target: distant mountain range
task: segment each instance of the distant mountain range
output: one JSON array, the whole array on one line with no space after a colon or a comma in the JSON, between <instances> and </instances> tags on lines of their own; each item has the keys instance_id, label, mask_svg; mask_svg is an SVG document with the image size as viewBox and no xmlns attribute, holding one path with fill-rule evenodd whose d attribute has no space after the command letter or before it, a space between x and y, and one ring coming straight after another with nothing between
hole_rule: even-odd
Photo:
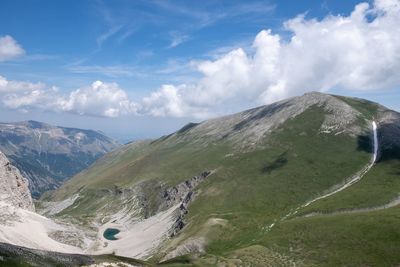
<instances>
[{"instance_id":1,"label":"distant mountain range","mask_svg":"<svg viewBox=\"0 0 400 267\"><path fill-rule=\"evenodd\" d=\"M0 123L0 149L21 172L29 181L29 187L32 193L33 197L37 198L44 192L48 190L53 190L59 187L64 181L90 165L97 159L106 153L118 147L118 142L97 131L53 126L48 124L35 121L23 121L25 122L7 123Z\"/></svg>"}]
</instances>

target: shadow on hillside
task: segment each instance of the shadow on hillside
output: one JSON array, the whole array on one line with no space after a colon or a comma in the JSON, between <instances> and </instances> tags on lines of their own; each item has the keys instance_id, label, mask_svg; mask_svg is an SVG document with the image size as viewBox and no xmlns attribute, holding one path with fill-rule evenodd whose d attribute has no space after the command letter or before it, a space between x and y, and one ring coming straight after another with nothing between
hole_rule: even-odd
<instances>
[{"instance_id":1,"label":"shadow on hillside","mask_svg":"<svg viewBox=\"0 0 400 267\"><path fill-rule=\"evenodd\" d=\"M378 158L378 162L382 162L390 160L400 160L400 121L393 123L380 124L378 127L378 139L379 145ZM358 150L365 151L372 154L373 152L373 136L371 132L370 134L362 135L358 136Z\"/></svg>"},{"instance_id":2,"label":"shadow on hillside","mask_svg":"<svg viewBox=\"0 0 400 267\"><path fill-rule=\"evenodd\" d=\"M388 123L379 125L378 132L378 137L380 146L379 157L379 161L396 160L400 160L400 120L393 123Z\"/></svg>"},{"instance_id":3,"label":"shadow on hillside","mask_svg":"<svg viewBox=\"0 0 400 267\"><path fill-rule=\"evenodd\" d=\"M357 150L362 151L364 151L372 154L373 152L373 138L372 134L368 135L359 135L357 138L357 144L358 142Z\"/></svg>"},{"instance_id":4,"label":"shadow on hillside","mask_svg":"<svg viewBox=\"0 0 400 267\"><path fill-rule=\"evenodd\" d=\"M247 118L236 124L233 129L236 131L238 131L244 128L254 121L259 120L265 117L269 117L278 112L284 109L288 106L290 105L290 104L286 102L282 103L277 102L279 103L274 103L267 106L266 106L259 111ZM250 112L254 112L255 109L254 109L247 111Z\"/></svg>"},{"instance_id":5,"label":"shadow on hillside","mask_svg":"<svg viewBox=\"0 0 400 267\"><path fill-rule=\"evenodd\" d=\"M284 152L275 159L274 161L266 163L261 169L261 173L268 173L268 174L277 169L279 169L286 165L288 161L287 158L287 152Z\"/></svg>"}]
</instances>

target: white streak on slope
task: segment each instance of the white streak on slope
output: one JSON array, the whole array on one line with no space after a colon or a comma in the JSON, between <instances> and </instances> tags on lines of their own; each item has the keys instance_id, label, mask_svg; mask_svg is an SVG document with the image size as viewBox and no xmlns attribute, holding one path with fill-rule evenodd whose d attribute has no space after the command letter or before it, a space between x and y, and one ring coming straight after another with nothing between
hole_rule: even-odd
<instances>
[{"instance_id":1,"label":"white streak on slope","mask_svg":"<svg viewBox=\"0 0 400 267\"><path fill-rule=\"evenodd\" d=\"M377 127L376 123L374 120L372 123L373 128L374 142L374 153L371 162L363 169L359 172L353 176L351 180L335 190L326 194L309 201L300 207L306 207L318 200L323 199L330 196L335 194L349 187L357 182L371 169L375 162L377 158L378 148Z\"/></svg>"},{"instance_id":2,"label":"white streak on slope","mask_svg":"<svg viewBox=\"0 0 400 267\"><path fill-rule=\"evenodd\" d=\"M375 163L377 158L378 152L378 146L379 146L378 142L377 125L375 121L372 122L373 126L374 143L374 148L373 163Z\"/></svg>"},{"instance_id":3,"label":"white streak on slope","mask_svg":"<svg viewBox=\"0 0 400 267\"><path fill-rule=\"evenodd\" d=\"M400 197L398 197L387 203L383 205L373 207L365 208L351 209L336 211L329 213L314 212L306 215L303 217L310 217L318 215L322 215L327 216L331 215L344 214L356 213L367 212L382 210L394 207L400 205Z\"/></svg>"},{"instance_id":4,"label":"white streak on slope","mask_svg":"<svg viewBox=\"0 0 400 267\"><path fill-rule=\"evenodd\" d=\"M306 207L315 202L333 195L351 186L356 183L372 168L376 161L378 153L379 146L377 130L377 125L375 121L372 122L372 123L374 142L374 152L371 160L370 163L361 170L354 175L352 177L349 181L345 183L336 189L330 192L315 198L298 207L293 211L290 212L281 218L279 221L283 221L289 217L296 214L302 208ZM276 219L273 223L265 228L267 232L271 230L275 225L277 220Z\"/></svg>"}]
</instances>

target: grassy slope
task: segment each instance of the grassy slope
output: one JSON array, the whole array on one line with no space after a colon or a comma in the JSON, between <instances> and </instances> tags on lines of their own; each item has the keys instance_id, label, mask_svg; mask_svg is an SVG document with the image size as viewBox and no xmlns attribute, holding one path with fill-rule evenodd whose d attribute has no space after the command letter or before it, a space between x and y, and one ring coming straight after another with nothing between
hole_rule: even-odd
<instances>
[{"instance_id":1,"label":"grassy slope","mask_svg":"<svg viewBox=\"0 0 400 267\"><path fill-rule=\"evenodd\" d=\"M300 214L305 214L313 212L329 213L337 211L357 209L378 207L388 203L397 197L399 197L400 191L400 160L392 160L390 161L381 162L376 165L365 175L361 181L347 189L332 196L314 203L308 207L303 209Z\"/></svg>"},{"instance_id":2,"label":"grassy slope","mask_svg":"<svg viewBox=\"0 0 400 267\"><path fill-rule=\"evenodd\" d=\"M388 258L382 264L398 261L397 256L390 255L396 248L396 240L400 240L393 226L397 219L395 210L375 212L371 215L359 214L295 219L278 224L268 235L263 229L277 218L281 217L291 209L318 195L333 185L339 183L365 165L370 160L370 153L360 148L357 138L341 135L321 134L318 130L323 120L323 111L319 108L314 107L287 123L265 140L265 147L259 150L237 154L225 140L204 147L188 142L179 142L176 136L156 141L122 153L116 152L104 158L90 169L74 178L56 194L56 198L63 198L85 185L87 193L115 185L122 186L129 186L139 181L160 180L172 185L208 169L217 169L216 173L200 185L199 193L195 201L190 207L188 218L189 223L177 240L182 240L188 237L204 236L208 237L207 255L194 261L183 258L172 265L188 262L201 266L229 262L235 257L245 261L262 257L270 258L277 253L277 259L290 263L283 255L287 255L298 262L323 266L343 265L349 252L344 248L352 246L352 240L360 240L371 244L361 247L348 262L350 266L373 265L379 261L381 254ZM326 211L344 208L360 207L384 203L398 192L398 173L389 170L397 165L386 166L377 164L361 182L338 194L310 205L309 210ZM365 118L371 119L376 111L373 105L348 100L348 103L354 106L363 113ZM387 248L379 242L374 245L373 239L380 237L377 225L383 228L382 233L395 234ZM300 244L301 250L294 252L290 249L292 242ZM223 224L209 224L212 218L224 219ZM92 203L97 193L88 193L87 202ZM361 117L359 124L369 127ZM384 216L384 221L378 221L379 216ZM268 266L265 261L258 266ZM378 185L384 179L383 187ZM377 181L376 176L384 177ZM324 224L327 231L324 236ZM368 258L364 255L373 253Z\"/></svg>"},{"instance_id":3,"label":"grassy slope","mask_svg":"<svg viewBox=\"0 0 400 267\"><path fill-rule=\"evenodd\" d=\"M297 218L280 224L266 237L262 243L268 247L272 247L281 252L290 255L294 258L307 259L308 262L317 266L397 266L400 262L400 231L399 227L400 215L400 207L395 207L390 209L378 211L353 214L346 214L327 216L319 216L304 218Z\"/></svg>"},{"instance_id":4,"label":"grassy slope","mask_svg":"<svg viewBox=\"0 0 400 267\"><path fill-rule=\"evenodd\" d=\"M356 151L357 142L353 139L345 136L335 136L317 133L323 119L321 110L315 108L308 111L289 122L267 141L271 147L264 150L240 154L225 162L215 175L206 183L202 185L203 192L193 204L190 209L189 217L191 222L188 227L187 232L195 232L213 216L228 220L228 229L222 229L213 233L214 238L208 247L210 253L222 254L230 250L257 243L264 235L263 227L270 224L274 219L283 216L292 208L318 195L328 188L342 181L344 177L351 175L368 161L370 155L363 151Z\"/></svg>"},{"instance_id":5,"label":"grassy slope","mask_svg":"<svg viewBox=\"0 0 400 267\"><path fill-rule=\"evenodd\" d=\"M397 266L400 262L400 230L398 226L400 221L400 208L398 207L377 211L335 215L327 215L311 217L300 217L277 224L272 231L256 240L257 246L244 244L238 244L238 249L234 250L230 247L221 247L227 243L220 240L208 247L208 255L191 261L186 265L205 266L216 266L221 263L242 265L247 263L252 266L293 266L294 262L298 266ZM305 209L306 213L310 211L328 212L343 209L368 207L385 204L399 193L399 160L392 160L378 163L359 183L331 197L317 202L310 207ZM212 230L212 235L221 234L214 239L220 239L223 232L228 232L224 237L229 240L233 229L221 228ZM245 249L247 253L239 253ZM180 266L178 263L172 266Z\"/></svg>"},{"instance_id":6,"label":"grassy slope","mask_svg":"<svg viewBox=\"0 0 400 267\"><path fill-rule=\"evenodd\" d=\"M398 227L400 219L399 206L386 210L348 214L308 217L310 218L298 218L280 223L258 243L272 250L277 251L285 255L289 255L291 259L305 261L306 265L325 266L397 266L400 262L400 231ZM399 175L400 159L392 159L379 162L371 170L359 183L329 198L321 200L302 210L304 214L314 211L319 212L329 212L348 209L373 207L385 204L397 197L400 191L400 182ZM253 251L250 255L256 256L259 252ZM228 257L233 257L235 253L231 253ZM383 156L386 151L382 151Z\"/></svg>"},{"instance_id":7,"label":"grassy slope","mask_svg":"<svg viewBox=\"0 0 400 267\"><path fill-rule=\"evenodd\" d=\"M361 181L347 189L332 196L314 203L308 207L303 209L300 214L307 214L313 212L329 213L337 211L370 208L381 206L386 204L400 196L400 152L393 156L393 150L400 151L400 147L391 147L390 150L380 148L380 158L371 170L365 175ZM375 104L367 101L362 103L348 98L341 97L341 99L349 103L361 112L367 119L372 119L377 116L378 106ZM381 144L385 136L380 135L378 126L378 133Z\"/></svg>"}]
</instances>

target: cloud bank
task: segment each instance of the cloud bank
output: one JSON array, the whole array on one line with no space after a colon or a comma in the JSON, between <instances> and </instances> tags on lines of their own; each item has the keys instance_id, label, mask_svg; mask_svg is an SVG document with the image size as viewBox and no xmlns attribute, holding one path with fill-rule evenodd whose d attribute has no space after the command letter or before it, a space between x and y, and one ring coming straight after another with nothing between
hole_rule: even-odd
<instances>
[{"instance_id":1,"label":"cloud bank","mask_svg":"<svg viewBox=\"0 0 400 267\"><path fill-rule=\"evenodd\" d=\"M40 108L47 110L64 111L89 115L114 117L126 114L161 116L206 118L227 110L234 110L243 107L269 103L309 91L318 91L325 92L335 88L342 88L352 90L380 90L400 86L400 0L376 0L372 5L365 3L358 4L349 16L330 15L321 20L308 19L302 14L284 23L284 28L290 35L289 40L270 30L264 30L257 34L250 49L237 48L213 60L196 62L192 63L202 77L194 84L164 85L141 100L133 101L129 99L126 92L114 83L105 83L98 81L85 88L80 88L66 95L61 95L57 88L51 88L39 83L8 81L0 76L0 92L3 96L2 101L6 107L19 109Z\"/></svg>"},{"instance_id":2,"label":"cloud bank","mask_svg":"<svg viewBox=\"0 0 400 267\"><path fill-rule=\"evenodd\" d=\"M349 16L336 16L330 15L321 20L307 19L302 14L284 23L284 29L292 35L289 41L269 30L264 30L257 34L252 45L252 52L240 48L230 51L216 60L196 63L197 70L203 75L197 84L175 86L171 85L163 87L146 99L147 110L155 109L166 115L193 113L193 109L199 114L208 114L220 106L227 106L247 103L252 105L269 103L309 91L318 91L325 92L335 88L344 88L350 90L379 90L400 86L400 0L378 0L371 6L367 3L358 4ZM171 106L177 107L172 111Z\"/></svg>"},{"instance_id":3,"label":"cloud bank","mask_svg":"<svg viewBox=\"0 0 400 267\"><path fill-rule=\"evenodd\" d=\"M115 83L104 83L100 81L93 82L90 86L80 88L67 94L62 94L57 87L47 87L46 84L15 81L9 81L0 75L0 93L3 93L2 102L5 107L13 109L18 109L24 111L34 108L43 110L59 112L69 112L82 115L109 117L116 117L128 114L136 113L136 105L128 99L127 93L123 90Z\"/></svg>"}]
</instances>

